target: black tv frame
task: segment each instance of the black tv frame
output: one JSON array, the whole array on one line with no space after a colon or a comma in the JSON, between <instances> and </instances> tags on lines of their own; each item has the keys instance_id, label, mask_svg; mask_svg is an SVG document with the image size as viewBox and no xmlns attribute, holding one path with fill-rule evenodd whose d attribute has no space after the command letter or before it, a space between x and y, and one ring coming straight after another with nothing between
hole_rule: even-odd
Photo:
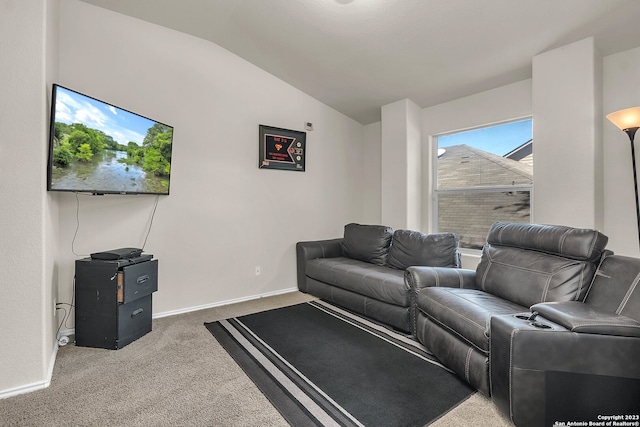
<instances>
[{"instance_id":1,"label":"black tv frame","mask_svg":"<svg viewBox=\"0 0 640 427\"><path fill-rule=\"evenodd\" d=\"M51 106L50 115L48 147L47 174L47 191L58 192L86 193L96 195L118 194L121 195L160 195L165 196L170 194L170 187L171 173L169 173L169 184L166 192L117 190L98 188L75 189L71 188L54 188L52 179L54 160L53 156L56 118L57 89L60 88L78 95L84 97L126 113L134 115L172 129L172 138L171 143L173 146L173 135L174 127L165 123L156 120L123 108L102 100L69 88L59 84L55 83L52 86ZM168 163L172 166L172 161Z\"/></svg>"}]
</instances>

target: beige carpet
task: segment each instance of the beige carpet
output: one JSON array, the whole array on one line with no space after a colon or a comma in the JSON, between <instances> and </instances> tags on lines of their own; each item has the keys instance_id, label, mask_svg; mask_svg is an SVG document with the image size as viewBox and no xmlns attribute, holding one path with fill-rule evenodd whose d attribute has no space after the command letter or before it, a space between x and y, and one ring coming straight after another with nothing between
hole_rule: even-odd
<instances>
[{"instance_id":1,"label":"beige carpet","mask_svg":"<svg viewBox=\"0 0 640 427\"><path fill-rule=\"evenodd\" d=\"M286 422L202 324L204 323L312 300L308 295L297 292L266 298L154 320L152 332L118 351L75 347L72 343L59 349L51 384L47 389L0 400L0 425L5 426L288 426ZM508 420L500 415L488 399L476 394L432 425L440 427L451 426L513 426Z\"/></svg>"}]
</instances>

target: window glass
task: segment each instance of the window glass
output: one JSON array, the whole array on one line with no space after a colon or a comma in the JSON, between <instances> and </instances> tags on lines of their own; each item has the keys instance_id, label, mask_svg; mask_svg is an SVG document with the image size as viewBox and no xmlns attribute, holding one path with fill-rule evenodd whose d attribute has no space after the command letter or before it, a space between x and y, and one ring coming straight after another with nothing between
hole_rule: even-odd
<instances>
[{"instance_id":1,"label":"window glass","mask_svg":"<svg viewBox=\"0 0 640 427\"><path fill-rule=\"evenodd\" d=\"M490 226L497 221L514 222L530 222L530 195L533 184L532 120L528 119L520 121L439 136L436 138L438 151L436 161L435 197L437 228L438 232L454 232L460 236L460 244L462 248L480 249L484 243Z\"/></svg>"},{"instance_id":2,"label":"window glass","mask_svg":"<svg viewBox=\"0 0 640 427\"><path fill-rule=\"evenodd\" d=\"M500 192L460 192L438 194L438 206L439 230L444 232L449 231L457 233L460 237L460 247L472 249L481 249L485 242L489 228L495 221L518 222L530 222L530 191Z\"/></svg>"}]
</instances>

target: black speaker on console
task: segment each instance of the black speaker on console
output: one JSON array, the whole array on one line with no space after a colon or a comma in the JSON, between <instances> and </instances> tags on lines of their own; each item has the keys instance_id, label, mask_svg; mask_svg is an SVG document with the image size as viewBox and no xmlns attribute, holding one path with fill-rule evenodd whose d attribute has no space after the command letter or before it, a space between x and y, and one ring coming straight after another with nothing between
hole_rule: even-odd
<instances>
[{"instance_id":1,"label":"black speaker on console","mask_svg":"<svg viewBox=\"0 0 640 427\"><path fill-rule=\"evenodd\" d=\"M114 249L102 252L92 253L91 256L92 259L101 260L111 260L128 259L137 257L141 255L143 249L135 248L120 248L118 249Z\"/></svg>"}]
</instances>

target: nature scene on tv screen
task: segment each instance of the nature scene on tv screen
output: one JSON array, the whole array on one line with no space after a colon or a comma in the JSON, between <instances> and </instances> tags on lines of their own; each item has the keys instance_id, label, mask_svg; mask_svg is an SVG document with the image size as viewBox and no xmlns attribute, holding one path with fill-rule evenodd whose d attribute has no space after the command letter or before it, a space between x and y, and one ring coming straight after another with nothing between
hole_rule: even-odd
<instances>
[{"instance_id":1,"label":"nature scene on tv screen","mask_svg":"<svg viewBox=\"0 0 640 427\"><path fill-rule=\"evenodd\" d=\"M56 85L55 101L54 126L52 134L52 159L50 188L54 190L75 191L86 191L100 193L145 193L168 194L171 169L171 160L173 128L169 126L113 106Z\"/></svg>"}]
</instances>

